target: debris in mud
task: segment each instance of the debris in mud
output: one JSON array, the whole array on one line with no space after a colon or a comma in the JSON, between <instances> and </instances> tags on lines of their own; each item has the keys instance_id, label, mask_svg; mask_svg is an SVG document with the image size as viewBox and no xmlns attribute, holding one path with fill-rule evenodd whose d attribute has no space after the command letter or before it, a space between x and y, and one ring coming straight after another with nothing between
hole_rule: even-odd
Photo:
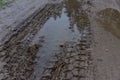
<instances>
[{"instance_id":1,"label":"debris in mud","mask_svg":"<svg viewBox=\"0 0 120 80\"><path fill-rule=\"evenodd\" d=\"M40 49L38 48L42 46L41 45L35 44L34 46L30 46L27 51L28 53L32 53L38 49Z\"/></svg>"},{"instance_id":2,"label":"debris in mud","mask_svg":"<svg viewBox=\"0 0 120 80\"><path fill-rule=\"evenodd\" d=\"M45 36L42 36L38 38L40 39L39 42L43 42L41 43L45 42L45 38L44 40ZM41 45L41 47L42 47L42 46Z\"/></svg>"}]
</instances>

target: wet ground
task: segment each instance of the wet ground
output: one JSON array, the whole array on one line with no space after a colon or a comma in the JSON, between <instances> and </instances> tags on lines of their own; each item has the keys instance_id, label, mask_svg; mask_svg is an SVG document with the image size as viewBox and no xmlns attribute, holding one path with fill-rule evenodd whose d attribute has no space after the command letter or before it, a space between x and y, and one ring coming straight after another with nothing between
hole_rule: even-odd
<instances>
[{"instance_id":1,"label":"wet ground","mask_svg":"<svg viewBox=\"0 0 120 80\"><path fill-rule=\"evenodd\" d=\"M95 7L94 1L84 0L64 0L62 1L51 1L42 8L41 8L35 12L28 18L16 27L5 36L2 39L2 45L0 45L0 58L1 60L4 64L3 68L0 72L3 76L3 80L101 80L99 79L106 80L104 79L109 80L111 79L105 78L96 79L96 76L99 76L99 69L97 70L96 64L97 66L99 65L95 60L102 62L103 60L99 58L100 53L104 54L104 50L101 49L101 47L105 47L105 52L109 52L109 50L105 45L101 45L103 41L101 39L106 40L106 37L102 36L99 37L100 39L98 40L99 33L101 35L105 32L101 32L104 31L100 29L95 26L100 26L105 29L105 31L111 32L110 37L114 35L115 39L116 43L118 41L119 42L120 33L119 32L120 17L120 13L117 9L109 8L102 9L102 8L96 10L92 7ZM118 45L115 53L119 53L118 49L120 46ZM112 51L111 47L115 47L116 49L116 46L111 46L114 44L109 45ZM95 53L94 50L98 50ZM97 44L97 47L96 46L95 44ZM99 43L101 46L98 45Z\"/></svg>"}]
</instances>

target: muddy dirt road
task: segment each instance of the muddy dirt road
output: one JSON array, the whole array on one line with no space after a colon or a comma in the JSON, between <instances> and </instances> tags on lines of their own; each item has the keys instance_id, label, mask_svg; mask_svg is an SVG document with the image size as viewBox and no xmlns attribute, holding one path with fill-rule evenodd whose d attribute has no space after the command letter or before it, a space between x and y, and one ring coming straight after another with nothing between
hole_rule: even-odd
<instances>
[{"instance_id":1,"label":"muddy dirt road","mask_svg":"<svg viewBox=\"0 0 120 80\"><path fill-rule=\"evenodd\" d=\"M120 1L116 0L115 1L111 0L95 0L91 1L87 0L67 0L55 1L53 0L37 10L30 16L20 24L16 26L13 30L8 32L7 35L1 38L0 53L1 69L0 74L1 80L120 80L120 57L120 39L119 41L120 35L120 8L119 3Z\"/></svg>"}]
</instances>

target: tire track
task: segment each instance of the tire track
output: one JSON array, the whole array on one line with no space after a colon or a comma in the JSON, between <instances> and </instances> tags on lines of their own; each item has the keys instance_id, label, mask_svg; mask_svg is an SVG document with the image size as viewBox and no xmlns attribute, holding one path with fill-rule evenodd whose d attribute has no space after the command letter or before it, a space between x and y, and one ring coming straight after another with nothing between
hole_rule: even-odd
<instances>
[{"instance_id":1,"label":"tire track","mask_svg":"<svg viewBox=\"0 0 120 80\"><path fill-rule=\"evenodd\" d=\"M93 64L92 66L92 61L93 59L91 55L91 45L92 41L91 41L92 36L90 30L90 28L86 28L84 33L83 31L82 35L83 35L81 40L79 40L79 43L75 42L67 42L59 47L61 47L61 52L58 56L57 54L54 58L56 59L53 59L48 62L50 64L45 68L45 72L44 70L43 75L40 80L87 80L89 76L90 76L92 72L91 73L92 68Z\"/></svg>"},{"instance_id":2,"label":"tire track","mask_svg":"<svg viewBox=\"0 0 120 80\"><path fill-rule=\"evenodd\" d=\"M1 80L31 80L32 78L32 73L33 75L35 61L36 55L40 47L42 47L42 43L44 42L44 37L40 36L40 38L39 42L32 45L32 41L37 32L38 32L45 23L54 13L56 8L60 8L58 7L62 5L54 4L47 4L44 8L36 12L30 17L20 25L17 26L15 30L10 33L9 34L4 40L5 41L0 50L0 56L2 60L2 61L6 63L3 68L5 69L1 71L1 74L4 74L4 79Z\"/></svg>"}]
</instances>

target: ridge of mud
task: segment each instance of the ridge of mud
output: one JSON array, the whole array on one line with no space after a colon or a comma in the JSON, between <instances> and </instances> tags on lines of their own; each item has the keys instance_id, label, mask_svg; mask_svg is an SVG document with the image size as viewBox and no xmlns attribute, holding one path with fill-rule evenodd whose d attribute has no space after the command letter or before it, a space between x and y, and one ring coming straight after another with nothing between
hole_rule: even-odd
<instances>
[{"instance_id":1,"label":"ridge of mud","mask_svg":"<svg viewBox=\"0 0 120 80\"><path fill-rule=\"evenodd\" d=\"M37 53L39 49L44 41L44 37L40 37L40 39L38 43L34 44L31 45L33 39L35 35L41 28L44 24L50 17L54 12L54 9L58 8L60 6L56 4L57 5L52 4L48 4L41 10L36 13L32 16L27 19L29 20L27 20L17 27L16 28L16 29L8 35L10 36L5 38L9 38L8 39L1 48L0 53L1 53L0 56L2 60L2 61L6 63L3 68L5 69L0 72L5 75L3 80L31 80L34 68L35 61L34 63L34 61Z\"/></svg>"}]
</instances>

